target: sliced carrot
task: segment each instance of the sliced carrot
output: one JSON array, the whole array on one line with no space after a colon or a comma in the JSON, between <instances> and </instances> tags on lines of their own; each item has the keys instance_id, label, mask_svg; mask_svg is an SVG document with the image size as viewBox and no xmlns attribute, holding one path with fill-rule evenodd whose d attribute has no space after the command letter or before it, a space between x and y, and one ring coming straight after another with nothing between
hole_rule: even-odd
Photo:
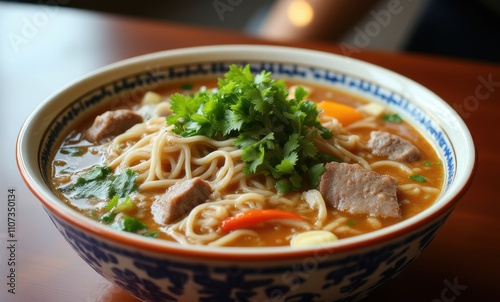
<instances>
[{"instance_id":1,"label":"sliced carrot","mask_svg":"<svg viewBox=\"0 0 500 302\"><path fill-rule=\"evenodd\" d=\"M359 112L353 107L343 104L327 100L318 103L316 108L324 111L321 113L335 118L344 126L346 126L350 124L363 118L363 115Z\"/></svg>"},{"instance_id":2,"label":"sliced carrot","mask_svg":"<svg viewBox=\"0 0 500 302\"><path fill-rule=\"evenodd\" d=\"M259 209L257 210L248 210L231 217L229 217L222 221L221 228L223 232L229 232L233 230L252 227L264 222L275 219L287 219L304 220L300 215L290 212L281 210L273 209Z\"/></svg>"}]
</instances>

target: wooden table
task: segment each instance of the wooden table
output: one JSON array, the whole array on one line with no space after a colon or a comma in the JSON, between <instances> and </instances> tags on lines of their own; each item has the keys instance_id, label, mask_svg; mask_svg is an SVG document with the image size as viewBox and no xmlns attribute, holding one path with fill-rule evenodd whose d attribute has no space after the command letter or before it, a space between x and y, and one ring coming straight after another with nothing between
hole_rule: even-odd
<instances>
[{"instance_id":1,"label":"wooden table","mask_svg":"<svg viewBox=\"0 0 500 302\"><path fill-rule=\"evenodd\" d=\"M15 166L14 147L17 133L23 121L39 102L66 84L92 70L112 62L145 53L182 47L213 44L272 43L233 32L199 28L161 22L123 18L54 6L48 7L0 2L0 99L1 125L0 138L2 195L0 205L0 301L108 301L136 301L131 296L109 283L84 263L57 232L40 204L23 183ZM490 301L498 295L500 276L500 205L497 190L500 183L500 142L498 132L500 117L500 65L446 58L372 51L361 49L354 57L383 66L402 74L428 87L457 108L472 132L478 153L478 168L473 184L441 231L420 257L397 278L378 289L365 301ZM15 251L16 271L15 295L8 292L9 254L7 243L7 191L15 188L16 214L15 236L18 240ZM289 45L343 54L338 45L303 42Z\"/></svg>"}]
</instances>

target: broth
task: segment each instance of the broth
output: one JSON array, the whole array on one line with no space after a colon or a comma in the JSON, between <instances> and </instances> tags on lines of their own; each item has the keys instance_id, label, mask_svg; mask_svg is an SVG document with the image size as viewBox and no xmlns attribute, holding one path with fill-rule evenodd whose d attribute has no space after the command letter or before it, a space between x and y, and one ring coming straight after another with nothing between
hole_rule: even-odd
<instances>
[{"instance_id":1,"label":"broth","mask_svg":"<svg viewBox=\"0 0 500 302\"><path fill-rule=\"evenodd\" d=\"M411 173L404 173L390 165L373 166L372 170L381 174L393 176L398 182L398 201L400 205L401 217L374 217L370 215L352 214L329 207L326 220L319 228L331 231L340 239L354 236L386 227L415 215L427 208L437 199L443 184L443 168L439 157L434 149L420 133L404 120L397 123L385 120L379 116L366 116L365 127L360 123L343 127L338 132L334 131L334 137L353 137L359 142L347 151L362 158L370 165L386 159L372 154L366 146L372 130L382 130L403 137L417 147L421 153L420 160L403 164ZM52 166L53 186L63 200L67 201L68 205L87 216L100 221L109 211L106 207L110 198L76 198L72 192L65 189L75 183L79 177L96 165L108 166L122 154L134 146L149 133L127 139L112 138L101 143L92 143L85 139L84 133L92 124L94 120L88 120L70 133L55 154ZM205 209L196 216L199 223L195 221L190 229L186 218L166 226L156 222L150 206L164 194L168 185L160 188L142 186L147 177L140 174L137 179L139 190L129 195L135 206L123 213L145 224L148 228L137 233L162 239L176 241L182 244L214 244L221 236L217 218L211 219L210 215L220 209L220 205L210 207L210 203L231 200L232 196L242 192L241 186L234 184L229 185L222 190L215 190L208 202L204 203ZM272 221L251 227L234 237L219 244L226 246L266 246L289 245L294 234L304 231L306 224L311 229L317 229L317 211L301 200L301 192L288 192L280 195L273 187L266 187L266 178L258 176L249 176L248 183L258 183L275 194L267 194L256 205L299 213L304 218L303 222L297 224L280 221ZM307 98L313 101L332 100L357 108L369 104L369 100L331 88L305 84L310 91ZM165 98L176 92L191 93L207 87L216 87L216 80L205 81L190 83L188 92L177 84L158 88L154 91ZM223 205L230 215L234 214L238 207L253 207L253 199L248 199L238 206L236 202ZM166 180L174 168L168 160L163 160L158 164ZM146 115L146 107L139 98L128 108ZM133 170L148 163L148 156L141 159L131 159L128 164ZM215 150L211 147L196 147L193 152L208 153ZM302 83L288 81L287 86L291 89ZM165 132L164 126L151 122L150 128L156 127ZM219 169L225 164L222 159L216 158ZM116 222L109 222L110 226L120 228ZM114 171L123 170L123 166L115 166ZM394 114L385 109L383 116ZM183 171L180 177L185 178L187 172ZM420 177L416 180L409 177L415 175ZM206 154L193 154L198 158ZM238 161L234 161L237 168Z\"/></svg>"}]
</instances>

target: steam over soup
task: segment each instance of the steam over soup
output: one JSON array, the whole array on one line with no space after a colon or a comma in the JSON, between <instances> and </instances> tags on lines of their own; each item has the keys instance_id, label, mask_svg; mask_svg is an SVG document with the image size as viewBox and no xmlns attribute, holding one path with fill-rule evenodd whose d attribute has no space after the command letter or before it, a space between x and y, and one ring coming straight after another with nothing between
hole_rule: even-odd
<instances>
[{"instance_id":1,"label":"steam over soup","mask_svg":"<svg viewBox=\"0 0 500 302\"><path fill-rule=\"evenodd\" d=\"M147 93L127 108L111 108L70 133L55 155L52 167L53 185L68 204L85 215L117 229L181 243L220 246L266 246L319 244L358 235L388 226L413 216L431 205L440 193L443 180L443 167L435 151L420 133L396 114L376 103L330 88L273 80L270 73L251 74L249 67L238 67L233 64L224 78L186 85L166 87Z\"/></svg>"}]
</instances>

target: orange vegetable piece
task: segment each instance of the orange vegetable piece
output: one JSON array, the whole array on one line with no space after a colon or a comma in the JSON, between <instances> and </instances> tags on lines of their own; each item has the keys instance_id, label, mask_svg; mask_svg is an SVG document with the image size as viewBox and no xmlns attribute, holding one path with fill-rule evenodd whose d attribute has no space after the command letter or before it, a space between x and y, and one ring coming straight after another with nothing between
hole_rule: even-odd
<instances>
[{"instance_id":1,"label":"orange vegetable piece","mask_svg":"<svg viewBox=\"0 0 500 302\"><path fill-rule=\"evenodd\" d=\"M276 219L287 219L304 220L301 216L292 212L274 209L258 209L254 210L248 210L244 212L234 215L236 216L229 217L222 221L221 228L223 232L229 232L236 229L240 229L245 228L254 227L261 223L271 220Z\"/></svg>"},{"instance_id":2,"label":"orange vegetable piece","mask_svg":"<svg viewBox=\"0 0 500 302\"><path fill-rule=\"evenodd\" d=\"M353 107L343 104L327 100L323 100L317 104L317 108L324 111L320 114L324 114L336 118L344 127L356 121L363 119L365 117Z\"/></svg>"}]
</instances>

